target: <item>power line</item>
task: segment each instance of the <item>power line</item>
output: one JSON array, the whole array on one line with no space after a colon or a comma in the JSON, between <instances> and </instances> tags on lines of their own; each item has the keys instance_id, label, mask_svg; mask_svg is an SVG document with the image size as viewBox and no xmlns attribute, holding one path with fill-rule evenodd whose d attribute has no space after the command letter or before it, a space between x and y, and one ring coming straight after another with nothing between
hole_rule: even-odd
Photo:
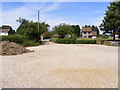
<instances>
[{"instance_id":1,"label":"power line","mask_svg":"<svg viewBox=\"0 0 120 90\"><path fill-rule=\"evenodd\" d=\"M38 11L25 5L19 2L16 2L16 3L25 7L33 11Z\"/></svg>"},{"instance_id":2,"label":"power line","mask_svg":"<svg viewBox=\"0 0 120 90\"><path fill-rule=\"evenodd\" d=\"M40 14L39 10L35 10L33 8L30 8L31 7L25 6L25 5L19 2L15 2L33 11L37 11L38 12L38 31L40 30L40 26L39 26L39 18L40 18L40 15L39 14ZM39 36L39 35L38 35ZM38 38L39 38L39 37Z\"/></svg>"}]
</instances>

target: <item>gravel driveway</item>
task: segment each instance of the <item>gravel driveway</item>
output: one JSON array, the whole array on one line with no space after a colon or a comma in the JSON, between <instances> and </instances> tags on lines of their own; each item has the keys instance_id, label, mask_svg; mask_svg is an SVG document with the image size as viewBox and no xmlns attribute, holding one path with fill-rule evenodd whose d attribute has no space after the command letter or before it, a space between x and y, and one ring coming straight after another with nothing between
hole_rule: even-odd
<instances>
[{"instance_id":1,"label":"gravel driveway","mask_svg":"<svg viewBox=\"0 0 120 90\"><path fill-rule=\"evenodd\" d=\"M89 44L91 45L87 45L81 44L83 45L77 44L60 44L48 43L50 44L33 47L28 47L28 49L36 51L34 52L28 53L20 55L12 56L0 56L1 60L0 59L0 64L2 64L2 69L0 68L2 72L2 80L0 80L1 83L3 88L31 88L117 88L118 86L118 47L105 46L99 45L95 45Z\"/></svg>"}]
</instances>

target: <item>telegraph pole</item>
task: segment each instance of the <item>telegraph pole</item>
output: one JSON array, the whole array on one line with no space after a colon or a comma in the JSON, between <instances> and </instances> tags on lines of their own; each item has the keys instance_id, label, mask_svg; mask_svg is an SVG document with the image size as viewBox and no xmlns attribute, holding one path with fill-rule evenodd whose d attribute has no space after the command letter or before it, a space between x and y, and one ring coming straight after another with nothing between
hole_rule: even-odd
<instances>
[{"instance_id":1,"label":"telegraph pole","mask_svg":"<svg viewBox=\"0 0 120 90\"><path fill-rule=\"evenodd\" d=\"M40 38L39 33L39 9L38 12L38 40Z\"/></svg>"}]
</instances>

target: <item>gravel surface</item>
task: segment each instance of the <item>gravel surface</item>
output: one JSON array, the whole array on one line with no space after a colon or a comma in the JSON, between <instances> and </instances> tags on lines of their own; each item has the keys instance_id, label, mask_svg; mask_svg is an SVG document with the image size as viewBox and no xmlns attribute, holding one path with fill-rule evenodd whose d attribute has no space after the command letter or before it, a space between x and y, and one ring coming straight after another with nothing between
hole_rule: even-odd
<instances>
[{"instance_id":1,"label":"gravel surface","mask_svg":"<svg viewBox=\"0 0 120 90\"><path fill-rule=\"evenodd\" d=\"M34 50L34 52L22 54L21 55L9 56L0 56L1 60L0 59L0 64L2 64L2 69L0 68L2 72L2 79L0 79L0 84L1 82L3 88L117 88L118 86L118 47L105 46L99 45L95 45L89 44L91 45L69 44L70 45L61 44L47 43L47 45L45 45L34 47L28 47L28 49L33 50Z\"/></svg>"}]
</instances>

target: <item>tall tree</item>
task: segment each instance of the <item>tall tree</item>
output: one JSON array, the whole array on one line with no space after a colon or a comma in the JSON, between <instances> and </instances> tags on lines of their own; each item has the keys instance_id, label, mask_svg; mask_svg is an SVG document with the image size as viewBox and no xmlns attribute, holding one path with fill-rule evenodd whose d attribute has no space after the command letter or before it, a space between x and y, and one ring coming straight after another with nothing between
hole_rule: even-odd
<instances>
[{"instance_id":1,"label":"tall tree","mask_svg":"<svg viewBox=\"0 0 120 90\"><path fill-rule=\"evenodd\" d=\"M64 24L60 24L60 25L54 27L53 29L54 33L61 35L60 36L60 38L64 38L66 34L71 34L72 35L74 29L69 25Z\"/></svg>"},{"instance_id":2,"label":"tall tree","mask_svg":"<svg viewBox=\"0 0 120 90\"><path fill-rule=\"evenodd\" d=\"M20 25L17 30L16 34L23 35L25 35L28 39L33 40L38 40L40 36L40 34L41 34L48 31L48 29L49 25L44 22L39 23L39 25L40 29L38 31L38 23L36 22L31 21L24 19L19 18L21 19L17 20L20 24Z\"/></svg>"},{"instance_id":3,"label":"tall tree","mask_svg":"<svg viewBox=\"0 0 120 90\"><path fill-rule=\"evenodd\" d=\"M73 33L77 35L78 38L80 35L80 29L79 25L72 25L73 30L74 28Z\"/></svg>"},{"instance_id":4,"label":"tall tree","mask_svg":"<svg viewBox=\"0 0 120 90\"><path fill-rule=\"evenodd\" d=\"M119 29L120 25L120 1L115 1L117 2L112 2L111 1L110 6L107 7L108 9L106 12L103 22L100 26L101 30L106 32L107 33L112 33L113 35L113 40L115 40L115 35L116 33L120 33L120 27Z\"/></svg>"},{"instance_id":5,"label":"tall tree","mask_svg":"<svg viewBox=\"0 0 120 90\"><path fill-rule=\"evenodd\" d=\"M99 34L99 30L97 26L92 25L92 31L96 31L97 33L98 36Z\"/></svg>"}]
</instances>

